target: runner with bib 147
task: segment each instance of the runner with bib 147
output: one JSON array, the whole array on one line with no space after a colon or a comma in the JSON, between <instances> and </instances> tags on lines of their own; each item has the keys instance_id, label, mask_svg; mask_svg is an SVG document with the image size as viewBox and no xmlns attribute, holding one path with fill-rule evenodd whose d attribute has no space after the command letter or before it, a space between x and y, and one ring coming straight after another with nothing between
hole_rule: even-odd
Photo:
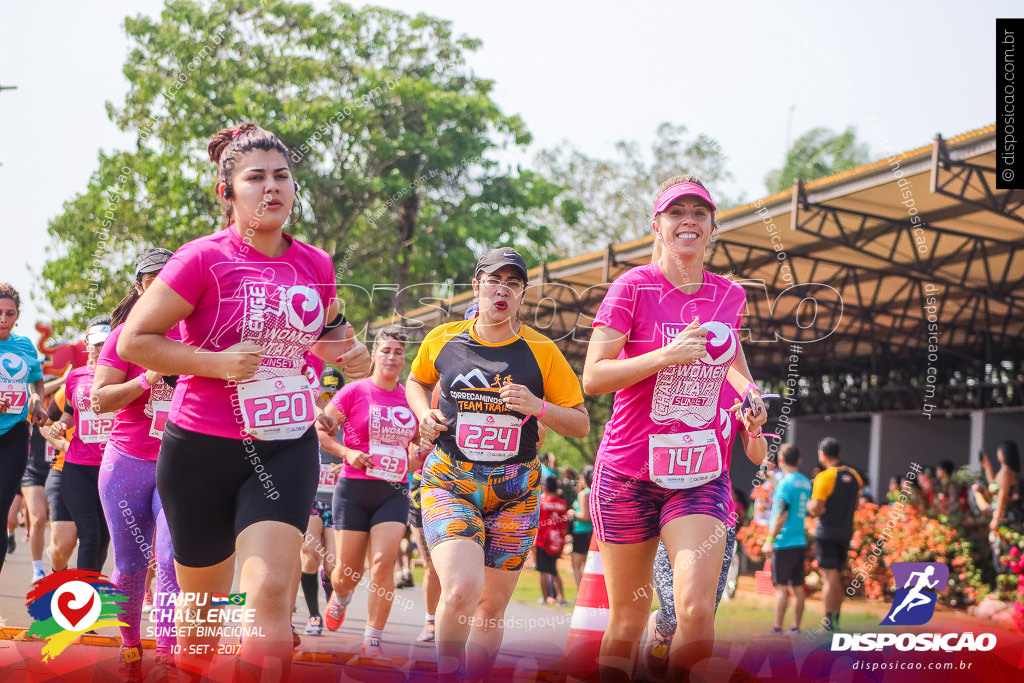
<instances>
[{"instance_id":1,"label":"runner with bib 147","mask_svg":"<svg viewBox=\"0 0 1024 683\"><path fill-rule=\"evenodd\" d=\"M590 504L610 599L610 622L601 645L602 680L631 680L635 648L647 622L651 599L635 599L636 594L647 595L659 536L663 539L673 565L678 625L669 658L669 675L677 677L711 655L714 636L714 608L731 500L723 435L731 415L718 405L723 382L730 381L744 401L736 405L743 427L756 437L767 417L758 391L752 382L737 335L745 302L743 287L703 269L718 235L714 202L702 183L692 175L666 180L655 200L652 225L655 235L653 263L629 270L611 284L595 317L582 380L588 394L616 393L612 414L597 454ZM711 541L711 552L699 548Z\"/></svg>"}]
</instances>

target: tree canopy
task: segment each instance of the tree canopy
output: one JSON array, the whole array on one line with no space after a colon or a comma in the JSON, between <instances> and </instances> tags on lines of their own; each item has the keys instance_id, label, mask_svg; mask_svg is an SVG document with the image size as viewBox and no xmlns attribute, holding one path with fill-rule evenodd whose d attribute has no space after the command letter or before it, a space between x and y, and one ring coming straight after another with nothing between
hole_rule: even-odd
<instances>
[{"instance_id":1,"label":"tree canopy","mask_svg":"<svg viewBox=\"0 0 1024 683\"><path fill-rule=\"evenodd\" d=\"M550 249L551 256L566 257L603 249L608 245L631 240L650 233L651 212L654 194L664 179L684 173L696 174L713 192L720 210L734 203L717 191L716 185L732 178L726 167L727 159L716 140L703 133L689 139L685 126L666 122L659 125L649 153L645 153L635 141L619 141L615 147L616 156L610 159L591 158L567 144L543 152L536 157L537 168L565 190L556 200L557 210L549 217L552 225L562 221L577 223L575 229L556 231Z\"/></svg>"},{"instance_id":2,"label":"tree canopy","mask_svg":"<svg viewBox=\"0 0 1024 683\"><path fill-rule=\"evenodd\" d=\"M862 166L870 161L870 153L867 145L857 140L855 129L849 126L841 133L836 133L828 128L817 127L801 135L793 144L789 151L783 168L770 171L765 178L765 183L769 193L775 193L791 188L796 178L809 181Z\"/></svg>"},{"instance_id":3,"label":"tree canopy","mask_svg":"<svg viewBox=\"0 0 1024 683\"><path fill-rule=\"evenodd\" d=\"M102 154L85 191L72 198L49 226L52 242L43 272L43 294L67 319L55 323L58 332L83 325L76 317L109 310L126 293L135 254L151 246L175 247L220 227L214 191L215 170L206 155L207 141L220 128L250 120L274 132L289 147L300 190L288 231L332 254L350 318L360 320L408 309L421 297L439 294L436 283L469 282L476 254L489 245L514 244L534 261L546 248L552 232L539 209L551 206L561 189L536 173L499 162L503 151L527 146L531 138L520 117L503 113L491 97L493 83L469 71L464 56L480 46L476 39L453 35L450 22L376 7L357 9L337 1L322 13L309 4L284 0L216 0L211 3L170 0L158 20L142 16L127 19L124 25L133 47L123 69L130 86L123 106L107 103L108 114L121 130L137 135L134 150Z\"/></svg>"}]
</instances>

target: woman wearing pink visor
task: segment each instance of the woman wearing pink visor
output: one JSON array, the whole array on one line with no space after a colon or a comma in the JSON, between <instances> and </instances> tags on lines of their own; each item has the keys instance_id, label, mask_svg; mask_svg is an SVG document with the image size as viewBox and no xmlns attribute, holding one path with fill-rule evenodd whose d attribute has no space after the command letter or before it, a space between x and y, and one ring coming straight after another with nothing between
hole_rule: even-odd
<instances>
[{"instance_id":1,"label":"woman wearing pink visor","mask_svg":"<svg viewBox=\"0 0 1024 683\"><path fill-rule=\"evenodd\" d=\"M651 264L632 269L612 282L596 315L583 374L583 389L590 394L616 392L612 415L597 454L590 501L593 524L601 552L610 601L610 623L602 642L600 664L607 679L631 680L634 652L649 615L650 601L634 597L648 594L659 535L664 541L674 568L678 626L669 659L670 674L680 674L711 654L716 588L723 557L726 519L731 506L724 437L730 417L719 405L721 387L728 380L745 400L740 416L745 428L757 436L766 417L759 394L751 379L737 335L746 298L742 287L703 269L718 234L714 201L696 176L673 177L664 183L654 203L655 248Z\"/></svg>"}]
</instances>

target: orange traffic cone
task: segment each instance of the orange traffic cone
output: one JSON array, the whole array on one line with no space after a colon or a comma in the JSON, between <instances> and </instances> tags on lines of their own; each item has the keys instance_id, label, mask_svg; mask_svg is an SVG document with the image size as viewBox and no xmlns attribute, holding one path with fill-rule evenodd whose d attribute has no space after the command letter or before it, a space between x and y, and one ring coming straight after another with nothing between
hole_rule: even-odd
<instances>
[{"instance_id":1,"label":"orange traffic cone","mask_svg":"<svg viewBox=\"0 0 1024 683\"><path fill-rule=\"evenodd\" d=\"M599 549L595 535L591 542L582 577L564 650L563 670L568 673L586 674L597 670L597 662L602 638L609 624L610 606Z\"/></svg>"}]
</instances>

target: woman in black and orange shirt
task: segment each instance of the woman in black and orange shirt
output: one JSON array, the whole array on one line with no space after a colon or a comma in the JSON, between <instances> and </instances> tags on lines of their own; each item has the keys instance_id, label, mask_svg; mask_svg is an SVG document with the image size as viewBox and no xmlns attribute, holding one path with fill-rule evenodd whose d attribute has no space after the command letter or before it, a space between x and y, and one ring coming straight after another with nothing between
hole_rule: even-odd
<instances>
[{"instance_id":1,"label":"woman in black and orange shirt","mask_svg":"<svg viewBox=\"0 0 1024 683\"><path fill-rule=\"evenodd\" d=\"M512 248L491 249L477 262L473 287L479 302L479 317L442 325L428 333L414 362L407 386L408 403L419 418L421 436L437 444L424 465L422 492L423 526L443 592L435 620L438 670L442 676L474 681L485 677L501 643L503 614L537 532L540 475L536 455L539 422L566 436L581 437L589 432L589 419L577 378L553 342L518 321L518 312L525 295L528 274L523 258ZM431 391L439 383L441 391L438 409L430 409Z\"/></svg>"}]
</instances>

